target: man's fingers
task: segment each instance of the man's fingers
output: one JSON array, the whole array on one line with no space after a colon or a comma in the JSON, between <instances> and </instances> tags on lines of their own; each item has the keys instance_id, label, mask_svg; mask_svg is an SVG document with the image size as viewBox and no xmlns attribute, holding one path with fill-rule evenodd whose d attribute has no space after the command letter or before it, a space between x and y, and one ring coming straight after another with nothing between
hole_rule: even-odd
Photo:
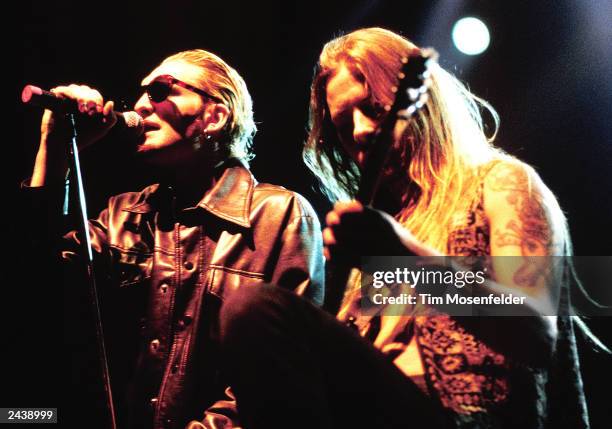
<instances>
[{"instance_id":1,"label":"man's fingers","mask_svg":"<svg viewBox=\"0 0 612 429\"><path fill-rule=\"evenodd\" d=\"M61 98L75 98L73 90L72 91L69 87L63 86L60 86L53 88L49 91Z\"/></svg>"},{"instance_id":2,"label":"man's fingers","mask_svg":"<svg viewBox=\"0 0 612 429\"><path fill-rule=\"evenodd\" d=\"M363 205L359 202L355 200L345 202L339 202L335 203L334 207L334 211L338 213L341 217L343 213L355 213L363 211Z\"/></svg>"},{"instance_id":3,"label":"man's fingers","mask_svg":"<svg viewBox=\"0 0 612 429\"><path fill-rule=\"evenodd\" d=\"M72 84L68 86L59 86L51 89L51 92L62 98L75 100L79 112L86 113L91 116L97 113L101 113L103 110L104 100L100 92L85 85L80 85Z\"/></svg>"},{"instance_id":4,"label":"man's fingers","mask_svg":"<svg viewBox=\"0 0 612 429\"><path fill-rule=\"evenodd\" d=\"M103 109L104 101L103 97L102 96L99 91L91 89L90 88L88 95L90 99L90 103L93 102L94 106L95 109L97 113L101 113Z\"/></svg>"},{"instance_id":5,"label":"man's fingers","mask_svg":"<svg viewBox=\"0 0 612 429\"><path fill-rule=\"evenodd\" d=\"M108 117L112 112L113 114L114 106L114 102L112 101L107 101L102 110L103 116Z\"/></svg>"},{"instance_id":6,"label":"man's fingers","mask_svg":"<svg viewBox=\"0 0 612 429\"><path fill-rule=\"evenodd\" d=\"M328 227L323 230L323 241L325 245L335 245L336 243L336 239L333 230Z\"/></svg>"},{"instance_id":7,"label":"man's fingers","mask_svg":"<svg viewBox=\"0 0 612 429\"><path fill-rule=\"evenodd\" d=\"M331 210L333 211L328 212L326 216L326 224L329 226L334 226L339 224L340 222L340 218L338 214L335 210Z\"/></svg>"},{"instance_id":8,"label":"man's fingers","mask_svg":"<svg viewBox=\"0 0 612 429\"><path fill-rule=\"evenodd\" d=\"M117 121L117 117L115 112L114 111L114 102L112 101L107 101L102 110L102 113L104 117L104 122L110 126L113 126Z\"/></svg>"},{"instance_id":9,"label":"man's fingers","mask_svg":"<svg viewBox=\"0 0 612 429\"><path fill-rule=\"evenodd\" d=\"M333 210L329 212L326 216L326 224L333 227L341 223L346 214L347 215L356 213L360 213L364 211L364 208L362 204L355 200L347 202L339 202L335 203Z\"/></svg>"},{"instance_id":10,"label":"man's fingers","mask_svg":"<svg viewBox=\"0 0 612 429\"><path fill-rule=\"evenodd\" d=\"M83 86L78 88L77 92L79 97L78 99L79 103L82 103L84 107L84 112L91 116L95 114L100 113L103 109L103 105L104 101L102 95L96 90L90 88L86 86Z\"/></svg>"}]
</instances>

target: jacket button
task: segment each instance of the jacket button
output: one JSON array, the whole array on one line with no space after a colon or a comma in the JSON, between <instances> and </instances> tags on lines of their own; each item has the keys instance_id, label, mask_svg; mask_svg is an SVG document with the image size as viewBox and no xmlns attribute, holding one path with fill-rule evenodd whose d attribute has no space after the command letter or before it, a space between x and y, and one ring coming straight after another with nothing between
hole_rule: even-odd
<instances>
[{"instance_id":1,"label":"jacket button","mask_svg":"<svg viewBox=\"0 0 612 429\"><path fill-rule=\"evenodd\" d=\"M184 268L187 270L192 270L193 268L193 263L189 261L186 261L184 264Z\"/></svg>"},{"instance_id":2,"label":"jacket button","mask_svg":"<svg viewBox=\"0 0 612 429\"><path fill-rule=\"evenodd\" d=\"M150 399L150 405L154 408L156 407L158 402L158 398L156 397Z\"/></svg>"},{"instance_id":3,"label":"jacket button","mask_svg":"<svg viewBox=\"0 0 612 429\"><path fill-rule=\"evenodd\" d=\"M183 329L187 326L191 324L192 320L192 319L191 315L188 314L184 316L177 322L179 329Z\"/></svg>"},{"instance_id":4,"label":"jacket button","mask_svg":"<svg viewBox=\"0 0 612 429\"><path fill-rule=\"evenodd\" d=\"M160 341L157 339L155 339L150 342L150 348L151 352L155 353L158 349L160 345Z\"/></svg>"},{"instance_id":5,"label":"jacket button","mask_svg":"<svg viewBox=\"0 0 612 429\"><path fill-rule=\"evenodd\" d=\"M162 283L164 284L161 284L160 288L161 292L165 294L167 292L168 286L166 283Z\"/></svg>"},{"instance_id":6,"label":"jacket button","mask_svg":"<svg viewBox=\"0 0 612 429\"><path fill-rule=\"evenodd\" d=\"M346 326L347 326L350 328L357 328L356 323L356 317L354 316L349 316L346 322Z\"/></svg>"}]
</instances>

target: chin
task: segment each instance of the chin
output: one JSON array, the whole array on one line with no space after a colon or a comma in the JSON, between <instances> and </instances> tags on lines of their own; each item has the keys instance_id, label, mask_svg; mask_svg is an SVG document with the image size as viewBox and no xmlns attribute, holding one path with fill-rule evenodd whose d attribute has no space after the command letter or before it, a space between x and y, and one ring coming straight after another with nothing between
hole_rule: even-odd
<instances>
[{"instance_id":1,"label":"chin","mask_svg":"<svg viewBox=\"0 0 612 429\"><path fill-rule=\"evenodd\" d=\"M137 151L136 155L138 160L143 162L147 164L160 164L160 162L163 157L160 157L158 152L149 148L144 147L140 146Z\"/></svg>"},{"instance_id":2,"label":"chin","mask_svg":"<svg viewBox=\"0 0 612 429\"><path fill-rule=\"evenodd\" d=\"M166 150L168 148L174 145L175 141L166 141L159 139L152 138L148 138L143 141L138 147L138 152L146 152Z\"/></svg>"},{"instance_id":3,"label":"chin","mask_svg":"<svg viewBox=\"0 0 612 429\"><path fill-rule=\"evenodd\" d=\"M196 155L191 148L179 145L167 145L163 146L155 145L143 145L139 147L138 154L139 158L145 163L162 167L171 167L175 168L186 167L194 163L197 159Z\"/></svg>"},{"instance_id":4,"label":"chin","mask_svg":"<svg viewBox=\"0 0 612 429\"><path fill-rule=\"evenodd\" d=\"M138 146L138 152L148 152L152 151L157 150L161 147L160 146L156 144L148 142L145 142Z\"/></svg>"},{"instance_id":5,"label":"chin","mask_svg":"<svg viewBox=\"0 0 612 429\"><path fill-rule=\"evenodd\" d=\"M150 163L157 164L164 163L164 158L166 163L168 157L165 148L154 142L146 142L146 141L139 145L136 150L136 156L143 161Z\"/></svg>"}]
</instances>

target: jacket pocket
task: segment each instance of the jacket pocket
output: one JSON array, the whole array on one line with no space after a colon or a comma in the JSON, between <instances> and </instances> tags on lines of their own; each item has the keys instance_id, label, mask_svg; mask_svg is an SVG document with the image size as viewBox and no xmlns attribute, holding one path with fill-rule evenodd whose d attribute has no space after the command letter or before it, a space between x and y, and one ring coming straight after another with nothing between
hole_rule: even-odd
<instances>
[{"instance_id":1,"label":"jacket pocket","mask_svg":"<svg viewBox=\"0 0 612 429\"><path fill-rule=\"evenodd\" d=\"M244 271L226 267L211 265L208 271L206 284L208 293L212 294L224 300L239 289L243 287L248 287L264 283L264 274L260 273Z\"/></svg>"},{"instance_id":2,"label":"jacket pocket","mask_svg":"<svg viewBox=\"0 0 612 429\"><path fill-rule=\"evenodd\" d=\"M153 256L151 253L128 251L114 247L111 248L112 258L111 270L113 279L121 288L140 283L147 280L151 277L152 271Z\"/></svg>"}]
</instances>

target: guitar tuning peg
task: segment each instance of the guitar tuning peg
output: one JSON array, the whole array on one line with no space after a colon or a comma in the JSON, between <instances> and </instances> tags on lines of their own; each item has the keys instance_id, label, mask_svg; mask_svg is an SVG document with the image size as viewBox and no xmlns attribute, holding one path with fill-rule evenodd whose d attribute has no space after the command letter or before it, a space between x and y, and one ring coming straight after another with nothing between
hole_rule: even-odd
<instances>
[{"instance_id":1,"label":"guitar tuning peg","mask_svg":"<svg viewBox=\"0 0 612 429\"><path fill-rule=\"evenodd\" d=\"M406 120L410 119L410 116L408 114L406 109L402 110L401 110L396 113L396 117L398 120L401 119Z\"/></svg>"},{"instance_id":2,"label":"guitar tuning peg","mask_svg":"<svg viewBox=\"0 0 612 429\"><path fill-rule=\"evenodd\" d=\"M408 96L410 100L410 101L414 102L419 96L419 90L414 88L408 88L407 91Z\"/></svg>"}]
</instances>

